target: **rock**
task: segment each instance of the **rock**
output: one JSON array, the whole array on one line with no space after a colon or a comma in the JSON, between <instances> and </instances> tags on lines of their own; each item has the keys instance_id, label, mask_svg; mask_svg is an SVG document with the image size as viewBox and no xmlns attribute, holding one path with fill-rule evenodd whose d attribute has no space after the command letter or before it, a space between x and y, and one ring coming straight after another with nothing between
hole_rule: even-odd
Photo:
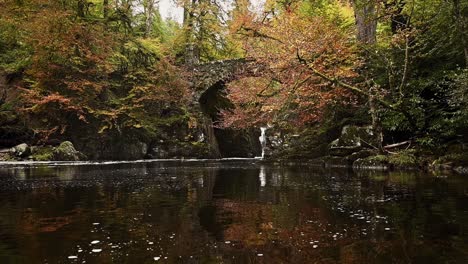
<instances>
[{"instance_id":1,"label":"rock","mask_svg":"<svg viewBox=\"0 0 468 264\"><path fill-rule=\"evenodd\" d=\"M376 151L372 150L360 150L362 151L355 152L348 156L347 159L353 162L359 159L363 159L371 156L376 154Z\"/></svg>"},{"instance_id":2,"label":"rock","mask_svg":"<svg viewBox=\"0 0 468 264\"><path fill-rule=\"evenodd\" d=\"M84 160L86 157L80 152L75 149L73 144L69 141L64 141L56 148L54 148L53 153L53 160L62 161L75 161Z\"/></svg>"},{"instance_id":3,"label":"rock","mask_svg":"<svg viewBox=\"0 0 468 264\"><path fill-rule=\"evenodd\" d=\"M347 156L360 151L362 148L359 146L343 146L341 147L330 147L329 152L329 153L331 156L335 156L342 157Z\"/></svg>"},{"instance_id":4,"label":"rock","mask_svg":"<svg viewBox=\"0 0 468 264\"><path fill-rule=\"evenodd\" d=\"M340 137L336 140L331 143L331 148L350 147L369 147L373 148L379 145L378 139L373 132L372 127L370 126L358 127L360 126L344 126L341 133Z\"/></svg>"},{"instance_id":5,"label":"rock","mask_svg":"<svg viewBox=\"0 0 468 264\"><path fill-rule=\"evenodd\" d=\"M330 156L325 158L325 167L330 168L347 168L351 166L352 165L352 161L349 160L345 157L334 157Z\"/></svg>"},{"instance_id":6,"label":"rock","mask_svg":"<svg viewBox=\"0 0 468 264\"><path fill-rule=\"evenodd\" d=\"M134 160L143 159L146 155L148 151L148 146L146 143L137 141L126 146L125 149L122 149L125 153L122 154L122 158L128 160Z\"/></svg>"},{"instance_id":7,"label":"rock","mask_svg":"<svg viewBox=\"0 0 468 264\"><path fill-rule=\"evenodd\" d=\"M22 143L12 148L12 151L15 156L20 157L26 157L31 154L31 150L29 146L25 143Z\"/></svg>"},{"instance_id":8,"label":"rock","mask_svg":"<svg viewBox=\"0 0 468 264\"><path fill-rule=\"evenodd\" d=\"M0 153L0 161L8 161L12 160L12 158L10 154L11 153L1 152Z\"/></svg>"},{"instance_id":9,"label":"rock","mask_svg":"<svg viewBox=\"0 0 468 264\"><path fill-rule=\"evenodd\" d=\"M80 143L79 147L90 159L97 160L140 160L146 157L148 153L148 146L146 143L134 138L128 138L123 136L120 138L115 137L113 138L108 138L100 140L96 139L92 139L85 144L79 139L76 141Z\"/></svg>"},{"instance_id":10,"label":"rock","mask_svg":"<svg viewBox=\"0 0 468 264\"><path fill-rule=\"evenodd\" d=\"M454 171L460 174L468 174L468 167L466 166L458 166L454 168Z\"/></svg>"},{"instance_id":11,"label":"rock","mask_svg":"<svg viewBox=\"0 0 468 264\"><path fill-rule=\"evenodd\" d=\"M365 158L360 158L353 162L353 166L352 164L353 169L363 169L382 170L386 170L390 169L390 166L388 162L388 157L387 157L383 155L376 155L378 156L374 156Z\"/></svg>"},{"instance_id":12,"label":"rock","mask_svg":"<svg viewBox=\"0 0 468 264\"><path fill-rule=\"evenodd\" d=\"M38 161L49 161L54 159L54 148L50 146L43 146L39 147L32 147L32 154L30 158L33 160Z\"/></svg>"},{"instance_id":13,"label":"rock","mask_svg":"<svg viewBox=\"0 0 468 264\"><path fill-rule=\"evenodd\" d=\"M168 151L167 151L159 146L154 146L156 147L151 148L150 153L149 151L148 155L150 158L165 159L170 158Z\"/></svg>"}]
</instances>

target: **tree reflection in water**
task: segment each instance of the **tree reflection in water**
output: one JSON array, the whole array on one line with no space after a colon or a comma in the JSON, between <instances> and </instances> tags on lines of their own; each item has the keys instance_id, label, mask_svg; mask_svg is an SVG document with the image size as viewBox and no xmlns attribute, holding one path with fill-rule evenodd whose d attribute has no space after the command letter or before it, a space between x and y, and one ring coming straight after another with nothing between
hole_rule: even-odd
<instances>
[{"instance_id":1,"label":"tree reflection in water","mask_svg":"<svg viewBox=\"0 0 468 264\"><path fill-rule=\"evenodd\" d=\"M456 176L442 177L416 173L355 173L344 170L327 170L296 166L276 166L246 162L217 163L213 162L161 162L156 163L79 166L31 167L0 168L0 263L55 263L68 261L67 256L77 256L77 261L89 263L143 263L154 262L154 258L171 263L462 263L467 259L468 231L466 225L468 219L467 180ZM91 245L92 240L100 241ZM93 253L93 249L103 251Z\"/></svg>"}]
</instances>

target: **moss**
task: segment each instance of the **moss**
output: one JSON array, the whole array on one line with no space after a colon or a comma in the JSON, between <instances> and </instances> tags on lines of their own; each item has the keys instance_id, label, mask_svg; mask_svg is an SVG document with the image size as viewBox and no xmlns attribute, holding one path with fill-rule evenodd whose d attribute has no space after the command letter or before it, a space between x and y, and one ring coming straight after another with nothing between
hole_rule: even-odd
<instances>
[{"instance_id":1,"label":"moss","mask_svg":"<svg viewBox=\"0 0 468 264\"><path fill-rule=\"evenodd\" d=\"M452 164L456 166L467 166L468 164L468 153L452 153L441 157L434 161L434 165L441 165L448 164Z\"/></svg>"},{"instance_id":2,"label":"moss","mask_svg":"<svg viewBox=\"0 0 468 264\"><path fill-rule=\"evenodd\" d=\"M389 160L388 156L384 155L380 155L379 153L379 155L368 157L366 160L373 162L380 162L385 163L389 162Z\"/></svg>"},{"instance_id":3,"label":"moss","mask_svg":"<svg viewBox=\"0 0 468 264\"><path fill-rule=\"evenodd\" d=\"M35 147L33 150L32 159L36 161L48 161L52 160L54 155L53 152L53 148L51 147Z\"/></svg>"},{"instance_id":4,"label":"moss","mask_svg":"<svg viewBox=\"0 0 468 264\"><path fill-rule=\"evenodd\" d=\"M386 155L380 154L363 159L359 159L355 165L357 167L373 167L408 168L412 168L419 167L420 163L419 158L415 154L415 150L406 150L393 154Z\"/></svg>"},{"instance_id":5,"label":"moss","mask_svg":"<svg viewBox=\"0 0 468 264\"><path fill-rule=\"evenodd\" d=\"M412 150L405 150L388 156L388 163L396 167L418 167L419 165L419 161L417 157L415 156L415 152Z\"/></svg>"},{"instance_id":6,"label":"moss","mask_svg":"<svg viewBox=\"0 0 468 264\"><path fill-rule=\"evenodd\" d=\"M0 161L13 161L16 159L13 156L8 153L0 153Z\"/></svg>"}]
</instances>

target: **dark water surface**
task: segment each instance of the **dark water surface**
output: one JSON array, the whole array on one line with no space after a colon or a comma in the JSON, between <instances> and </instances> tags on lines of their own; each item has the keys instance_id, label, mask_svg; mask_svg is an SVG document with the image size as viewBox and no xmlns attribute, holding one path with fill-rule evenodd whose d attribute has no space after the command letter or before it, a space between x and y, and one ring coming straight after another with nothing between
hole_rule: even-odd
<instances>
[{"instance_id":1,"label":"dark water surface","mask_svg":"<svg viewBox=\"0 0 468 264\"><path fill-rule=\"evenodd\" d=\"M162 162L72 166L64 165L19 165L0 168L0 263L235 263L468 263L468 179L461 176L400 172L393 173L371 172L355 173L344 170L324 170L298 166L275 166L246 161L205 162Z\"/></svg>"}]
</instances>

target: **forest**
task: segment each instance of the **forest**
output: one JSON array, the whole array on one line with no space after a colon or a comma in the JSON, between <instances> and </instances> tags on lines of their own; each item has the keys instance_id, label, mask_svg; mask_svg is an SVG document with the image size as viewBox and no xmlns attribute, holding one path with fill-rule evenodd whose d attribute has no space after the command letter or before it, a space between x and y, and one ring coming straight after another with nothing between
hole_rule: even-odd
<instances>
[{"instance_id":1,"label":"forest","mask_svg":"<svg viewBox=\"0 0 468 264\"><path fill-rule=\"evenodd\" d=\"M328 164L357 166L422 167L454 168L466 172L468 135L468 1L460 0L272 0L260 1L238 0L174 0L174 4L183 9L182 21L161 17L159 0L0 0L0 160L130 160L148 158L185 158L256 157L263 151L266 158L281 160L311 160ZM257 141L262 130L265 134L265 145Z\"/></svg>"}]
</instances>

